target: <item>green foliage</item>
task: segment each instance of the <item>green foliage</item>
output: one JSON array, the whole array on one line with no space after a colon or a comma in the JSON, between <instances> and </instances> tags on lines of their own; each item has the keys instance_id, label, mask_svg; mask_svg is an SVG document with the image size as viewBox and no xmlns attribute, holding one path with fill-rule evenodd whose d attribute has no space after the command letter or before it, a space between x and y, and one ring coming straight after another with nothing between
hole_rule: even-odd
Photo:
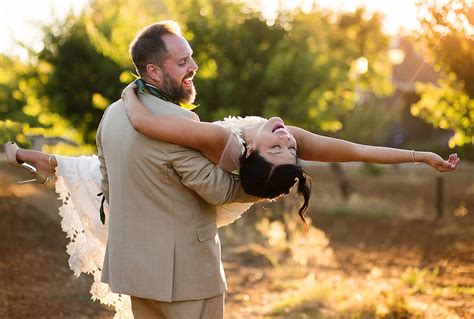
<instances>
[{"instance_id":1,"label":"green foliage","mask_svg":"<svg viewBox=\"0 0 474 319\"><path fill-rule=\"evenodd\" d=\"M20 91L20 75L28 71L28 67L26 64L15 58L11 58L4 55L0 55L0 145L10 140L16 140L23 145L25 145L26 139L24 132L24 125L21 123L33 123L38 124L36 119L25 114L22 107L26 102L26 97L24 93Z\"/></svg>"},{"instance_id":2,"label":"green foliage","mask_svg":"<svg viewBox=\"0 0 474 319\"><path fill-rule=\"evenodd\" d=\"M420 11L420 19L423 29L422 38L430 50L437 64L447 73L454 73L458 79L463 83L466 93L472 98L474 98L474 52L472 49L474 46L473 30L474 26L474 3L470 0L449 0L444 2L434 1L424 1L419 3L418 7Z\"/></svg>"},{"instance_id":3,"label":"green foliage","mask_svg":"<svg viewBox=\"0 0 474 319\"><path fill-rule=\"evenodd\" d=\"M438 88L432 85L417 85L417 90L423 98L417 104L413 105L411 111L413 115L418 116L431 123L436 127L453 130L455 134L448 143L450 147L474 144L473 130L474 124L474 50L471 50L474 46L474 5L472 1L466 0L451 0L441 3L433 1L420 2L418 6L420 11L420 19L423 29L422 38L439 67L447 75Z\"/></svg>"},{"instance_id":4,"label":"green foliage","mask_svg":"<svg viewBox=\"0 0 474 319\"><path fill-rule=\"evenodd\" d=\"M49 66L45 71L38 70L38 77L44 76L46 80L37 88L39 97L49 104L50 110L66 117L76 129L80 131L85 142L91 144L95 142L95 130L106 106L120 97L122 86L118 80L123 69L111 59L98 52L92 44L87 32L83 16L75 17L70 16L56 33L52 27L45 27L44 49L37 54L38 61Z\"/></svg>"},{"instance_id":5,"label":"green foliage","mask_svg":"<svg viewBox=\"0 0 474 319\"><path fill-rule=\"evenodd\" d=\"M284 31L281 27L270 27L255 13L244 13L242 4L237 3L210 1L196 1L192 0L181 3L178 9L182 24L186 26L185 37L189 39L194 51L194 56L201 69L198 73L196 83L198 90L198 102L204 106L199 111L202 118L206 120L221 119L223 115L263 115L263 101L269 97L270 93L266 86L265 80L269 71L269 64L277 49L277 44L283 39Z\"/></svg>"},{"instance_id":6,"label":"green foliage","mask_svg":"<svg viewBox=\"0 0 474 319\"><path fill-rule=\"evenodd\" d=\"M357 97L355 89L371 91L383 95L391 92L389 77L390 68L386 58L388 39L381 31L381 17L377 15L366 18L367 14L362 8L354 13L336 14L330 11L316 10L307 14L299 11L281 13L272 25L267 24L258 13L247 8L241 3L189 0L179 5L178 14L186 28L185 36L191 41L200 70L196 81L199 101L204 107L199 110L202 120L214 120L230 114L241 115L282 116L290 123L316 131L339 131L342 127L342 120L354 107ZM360 57L366 57L369 65L367 72L358 75L354 69L354 61Z\"/></svg>"},{"instance_id":7,"label":"green foliage","mask_svg":"<svg viewBox=\"0 0 474 319\"><path fill-rule=\"evenodd\" d=\"M0 120L0 144L4 144L8 141L16 141L22 145L27 145L22 123L16 122L9 120Z\"/></svg>"},{"instance_id":8,"label":"green foliage","mask_svg":"<svg viewBox=\"0 0 474 319\"><path fill-rule=\"evenodd\" d=\"M454 135L450 138L449 143L450 148L467 144L474 144L474 100L469 97L453 76L452 79L440 81L440 86L436 86L432 84L417 84L417 89L421 94L421 99L411 107L411 114L421 118L433 124L433 126L454 131Z\"/></svg>"},{"instance_id":9,"label":"green foliage","mask_svg":"<svg viewBox=\"0 0 474 319\"><path fill-rule=\"evenodd\" d=\"M437 278L439 271L438 267L432 270L425 268L421 269L410 267L400 276L403 282L411 287L413 293L422 293L427 291L429 287L431 282Z\"/></svg>"},{"instance_id":10,"label":"green foliage","mask_svg":"<svg viewBox=\"0 0 474 319\"><path fill-rule=\"evenodd\" d=\"M81 141L78 137L76 131L69 128L69 122L56 113L51 112L48 106L49 98L38 96L38 88L42 88L48 77L47 74L50 70L49 64L40 61L34 64L25 63L16 58L12 57L0 56L0 63L1 68L0 75L0 144L10 140L16 141L23 146L29 146L29 142L26 136L37 135L42 135L47 137L60 136L79 142Z\"/></svg>"},{"instance_id":11,"label":"green foliage","mask_svg":"<svg viewBox=\"0 0 474 319\"><path fill-rule=\"evenodd\" d=\"M170 13L166 5L163 1L151 0L137 0L133 1L121 0L95 0L91 2L90 9L84 12L82 17L88 37L89 41L91 41L97 52L113 60L115 63L131 70L133 66L129 56L128 48L130 43L133 39L138 31L147 25L160 20L169 18ZM122 83L129 83L132 79L126 71L121 80Z\"/></svg>"},{"instance_id":12,"label":"green foliage","mask_svg":"<svg viewBox=\"0 0 474 319\"><path fill-rule=\"evenodd\" d=\"M384 284L376 285L372 285L372 287L357 287L349 280L339 280L334 283L327 280L323 279L313 283L313 286L307 287L294 292L288 297L273 306L273 311L268 315L289 318L375 318L421 318L421 312L408 303L408 298L399 287L390 287L397 289L391 290L382 288ZM303 281L301 285L306 284Z\"/></svg>"}]
</instances>

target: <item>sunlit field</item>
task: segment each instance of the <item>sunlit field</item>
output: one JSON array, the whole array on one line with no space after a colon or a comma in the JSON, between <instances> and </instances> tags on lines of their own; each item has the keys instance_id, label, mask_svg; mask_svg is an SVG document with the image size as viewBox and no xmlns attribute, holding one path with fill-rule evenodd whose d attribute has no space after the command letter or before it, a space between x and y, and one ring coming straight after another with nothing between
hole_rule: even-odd
<instances>
[{"instance_id":1,"label":"sunlit field","mask_svg":"<svg viewBox=\"0 0 474 319\"><path fill-rule=\"evenodd\" d=\"M235 224L221 230L225 263L229 281L228 310L229 318L465 318L472 318L474 311L474 261L473 257L474 221L472 213L474 209L474 166L462 165L459 171L451 175L440 175L419 167L408 165L378 167L377 176L361 166L345 166L345 170L353 192L345 202L340 195L334 175L326 165L310 168L314 181L311 210L312 227L305 235L294 210L287 212L295 200L279 200L273 204L265 204L251 212ZM438 177L443 179L443 216L438 218L436 194Z\"/></svg>"},{"instance_id":2,"label":"sunlit field","mask_svg":"<svg viewBox=\"0 0 474 319\"><path fill-rule=\"evenodd\" d=\"M227 276L226 318L472 318L474 311L474 253L472 244L474 237L473 166L467 164L459 166L459 171L450 175L441 175L444 181L444 194L443 217L436 220L435 180L439 175L423 168L406 165L397 168L386 166L375 176L370 174L361 166L344 166L353 192L347 201L342 200L333 173L327 165L319 165L310 169L313 180L312 202L309 215L312 221L309 231L305 233L292 205L299 202L295 199L280 200L253 208L231 226L220 229L224 264ZM5 303L0 309L0 317L21 318L34 316L53 317L59 314L76 318L91 316L95 318L112 318L112 310L89 300L90 277L85 275L75 278L67 265L66 239L58 224L59 215L55 214L58 204L52 191L34 186L17 186L12 182L26 175L14 174L3 161L0 165L0 211L1 217L0 230L4 239L1 244L0 276L5 284L0 289L0 293Z\"/></svg>"}]
</instances>

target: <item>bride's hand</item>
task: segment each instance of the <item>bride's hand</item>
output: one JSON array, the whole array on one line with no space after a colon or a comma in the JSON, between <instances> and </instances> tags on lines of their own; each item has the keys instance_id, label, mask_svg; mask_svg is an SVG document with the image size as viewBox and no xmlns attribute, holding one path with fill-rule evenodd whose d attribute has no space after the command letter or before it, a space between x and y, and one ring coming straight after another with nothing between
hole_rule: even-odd
<instances>
[{"instance_id":1,"label":"bride's hand","mask_svg":"<svg viewBox=\"0 0 474 319\"><path fill-rule=\"evenodd\" d=\"M126 100L127 95L132 94L136 95L137 89L138 89L137 85L133 82L126 86L122 92L121 96L122 100Z\"/></svg>"},{"instance_id":2,"label":"bride's hand","mask_svg":"<svg viewBox=\"0 0 474 319\"><path fill-rule=\"evenodd\" d=\"M447 172L455 170L458 165L460 161L460 159L456 153L449 155L448 159L447 160L443 160L440 156L436 154L431 152L427 152L421 161L425 163L436 169L437 171L442 172Z\"/></svg>"},{"instance_id":3,"label":"bride's hand","mask_svg":"<svg viewBox=\"0 0 474 319\"><path fill-rule=\"evenodd\" d=\"M151 115L147 108L141 103L137 95L136 91L138 90L138 86L133 82L126 86L122 93L122 98L124 101L125 110L128 117L133 127L140 133L140 123L145 119Z\"/></svg>"}]
</instances>

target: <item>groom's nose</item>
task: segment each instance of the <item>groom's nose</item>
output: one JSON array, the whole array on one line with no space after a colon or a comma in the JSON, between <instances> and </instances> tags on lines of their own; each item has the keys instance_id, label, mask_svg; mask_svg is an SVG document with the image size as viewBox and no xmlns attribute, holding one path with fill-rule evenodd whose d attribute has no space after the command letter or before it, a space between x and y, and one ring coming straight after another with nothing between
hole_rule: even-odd
<instances>
[{"instance_id":1,"label":"groom's nose","mask_svg":"<svg viewBox=\"0 0 474 319\"><path fill-rule=\"evenodd\" d=\"M191 61L190 70L194 72L197 72L198 68L198 66L196 62L195 63L194 59L191 58Z\"/></svg>"}]
</instances>

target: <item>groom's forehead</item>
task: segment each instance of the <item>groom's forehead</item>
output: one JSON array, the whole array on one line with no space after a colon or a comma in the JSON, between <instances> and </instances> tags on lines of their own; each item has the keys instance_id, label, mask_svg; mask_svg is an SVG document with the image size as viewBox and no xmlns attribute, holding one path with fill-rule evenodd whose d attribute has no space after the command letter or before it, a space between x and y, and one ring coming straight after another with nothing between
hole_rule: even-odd
<instances>
[{"instance_id":1,"label":"groom's forehead","mask_svg":"<svg viewBox=\"0 0 474 319\"><path fill-rule=\"evenodd\" d=\"M182 56L187 56L191 55L193 51L192 50L188 42L182 36L176 35L166 35L162 38L165 43L169 56L172 56L176 58L180 58Z\"/></svg>"}]
</instances>

